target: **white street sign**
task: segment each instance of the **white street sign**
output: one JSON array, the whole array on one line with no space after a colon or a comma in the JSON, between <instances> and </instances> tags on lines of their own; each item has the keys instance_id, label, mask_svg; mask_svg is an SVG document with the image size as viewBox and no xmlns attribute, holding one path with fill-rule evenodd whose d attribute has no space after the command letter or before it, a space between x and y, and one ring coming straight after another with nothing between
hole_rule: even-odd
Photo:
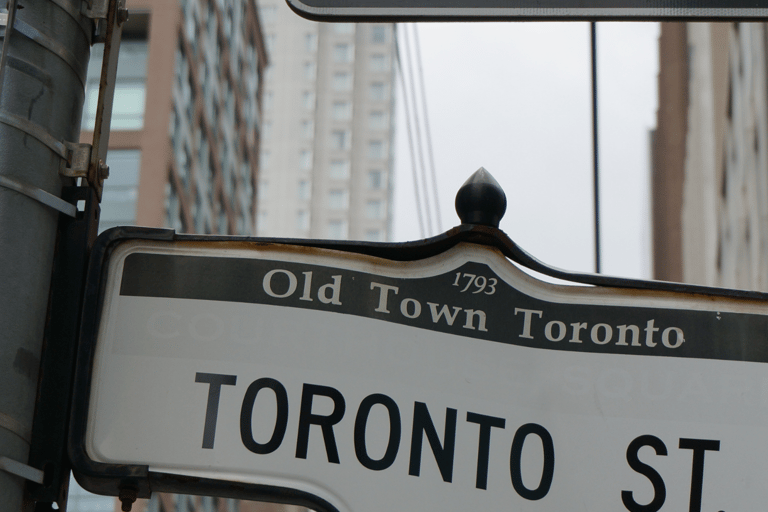
<instances>
[{"instance_id":1,"label":"white street sign","mask_svg":"<svg viewBox=\"0 0 768 512\"><path fill-rule=\"evenodd\" d=\"M531 511L757 511L768 502L768 443L764 442L768 420L768 306L763 302L671 293L546 284L524 273L493 248L463 243L437 256L417 261L399 262L337 251L288 245L138 240L120 243L110 256L93 362L84 450L91 462L113 465L148 466L149 473L191 477L188 492L196 492L195 480L233 482L243 489L268 487L295 490L321 508L343 512L510 510Z\"/></svg>"}]
</instances>

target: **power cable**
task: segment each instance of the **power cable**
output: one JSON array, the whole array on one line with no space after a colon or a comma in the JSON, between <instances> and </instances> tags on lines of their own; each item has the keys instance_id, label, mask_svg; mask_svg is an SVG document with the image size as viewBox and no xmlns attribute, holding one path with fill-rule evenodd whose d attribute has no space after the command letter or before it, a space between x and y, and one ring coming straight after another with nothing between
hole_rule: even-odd
<instances>
[{"instance_id":1,"label":"power cable","mask_svg":"<svg viewBox=\"0 0 768 512\"><path fill-rule=\"evenodd\" d=\"M416 165L412 132L411 128L409 110L410 110L408 101L406 88L402 65L400 57L400 46L399 42L398 31L395 29L395 55L400 84L403 91L403 98L410 157L416 206L421 238L425 238L424 220L423 217L418 182L418 173Z\"/></svg>"},{"instance_id":2,"label":"power cable","mask_svg":"<svg viewBox=\"0 0 768 512\"><path fill-rule=\"evenodd\" d=\"M420 44L418 34L418 25L412 23L414 35L414 49L416 54L418 74L422 98L423 116L425 128L425 136L430 165L430 172L432 180L433 194L435 204L436 224L439 233L443 232L439 200L436 169L432 141L429 118L428 114L426 90L422 64Z\"/></svg>"},{"instance_id":3,"label":"power cable","mask_svg":"<svg viewBox=\"0 0 768 512\"><path fill-rule=\"evenodd\" d=\"M411 50L408 33L408 25L404 25L403 36L403 44L408 72L408 78L413 104L413 108L412 113L415 126L416 138L416 148L418 153L420 166L417 171L421 179L424 195L426 218L426 223L428 235L432 235L431 205L430 205L428 181L424 161L423 147L421 143L421 128L419 118L418 98L416 94L415 82L412 63Z\"/></svg>"}]
</instances>

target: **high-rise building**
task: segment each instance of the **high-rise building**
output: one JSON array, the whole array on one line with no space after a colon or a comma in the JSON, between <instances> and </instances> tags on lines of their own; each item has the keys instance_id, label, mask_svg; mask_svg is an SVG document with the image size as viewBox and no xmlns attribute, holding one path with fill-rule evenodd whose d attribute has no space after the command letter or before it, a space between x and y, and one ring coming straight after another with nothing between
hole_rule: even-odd
<instances>
[{"instance_id":1,"label":"high-rise building","mask_svg":"<svg viewBox=\"0 0 768 512\"><path fill-rule=\"evenodd\" d=\"M136 225L173 228L180 232L231 234L254 234L263 76L268 60L254 0L128 0L130 18L124 27L115 92L108 162L111 172L105 186L100 227L104 229L116 225ZM102 48L95 46L89 68L81 140L90 143L96 111Z\"/></svg>"},{"instance_id":2,"label":"high-rise building","mask_svg":"<svg viewBox=\"0 0 768 512\"><path fill-rule=\"evenodd\" d=\"M257 235L262 236L299 237L386 241L390 237L393 157L393 84L395 57L394 25L388 24L317 23L305 20L291 11L284 0L259 0L260 14L271 62L267 72L264 95L264 118L258 190Z\"/></svg>"},{"instance_id":3,"label":"high-rise building","mask_svg":"<svg viewBox=\"0 0 768 512\"><path fill-rule=\"evenodd\" d=\"M100 230L123 224L172 228L179 232L254 235L259 145L262 127L261 110L263 84L267 55L255 1L251 0L127 0L130 18L124 25L115 92L108 158L110 174L104 185ZM269 505L247 504L235 500L171 495L155 495L151 501L140 500L134 507L135 512L263 512L287 509ZM91 142L96 112L103 46L93 47L87 78L81 142ZM121 509L115 498L90 495L73 483L70 487L69 512L111 512Z\"/></svg>"},{"instance_id":4,"label":"high-rise building","mask_svg":"<svg viewBox=\"0 0 768 512\"><path fill-rule=\"evenodd\" d=\"M768 291L768 49L766 24L700 23L680 24L664 23L661 30L658 123L654 139L653 177L655 278L724 287Z\"/></svg>"}]
</instances>

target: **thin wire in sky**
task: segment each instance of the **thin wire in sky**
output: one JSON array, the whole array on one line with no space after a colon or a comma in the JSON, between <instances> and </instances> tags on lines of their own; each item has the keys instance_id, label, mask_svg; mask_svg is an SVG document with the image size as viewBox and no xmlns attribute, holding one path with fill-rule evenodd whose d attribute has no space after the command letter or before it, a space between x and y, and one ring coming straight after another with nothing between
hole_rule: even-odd
<instances>
[{"instance_id":1,"label":"thin wire in sky","mask_svg":"<svg viewBox=\"0 0 768 512\"><path fill-rule=\"evenodd\" d=\"M419 104L418 97L416 93L415 80L412 63L412 51L408 34L408 24L404 24L402 32L403 36L401 48L405 54L405 58L408 74L404 81L408 83L410 91L412 110L411 114L413 118L415 134L416 148L419 166L417 172L421 180L422 188L424 195L425 216L427 233L429 235L433 234L432 227L431 202L429 197L430 193L425 165L423 146L421 143L421 127L419 119Z\"/></svg>"},{"instance_id":2,"label":"thin wire in sky","mask_svg":"<svg viewBox=\"0 0 768 512\"><path fill-rule=\"evenodd\" d=\"M436 225L438 232L443 231L438 190L438 183L433 149L431 132L427 104L427 97L421 55L421 50L418 33L418 25L412 23L414 40L414 49L416 57L418 74L418 80L420 84L421 98L421 103L423 111L423 115L425 132L425 138L429 160L429 168L432 181L432 191L435 205Z\"/></svg>"},{"instance_id":3,"label":"thin wire in sky","mask_svg":"<svg viewBox=\"0 0 768 512\"><path fill-rule=\"evenodd\" d=\"M420 235L421 238L425 238L425 231L423 213L423 207L420 196L418 178L418 172L416 162L414 147L414 143L410 119L410 109L407 94L407 90L400 55L400 46L399 42L398 31L395 29L395 57L397 65L398 76L403 94L403 104L405 113L406 129L408 137L409 149L411 164L415 199Z\"/></svg>"}]
</instances>

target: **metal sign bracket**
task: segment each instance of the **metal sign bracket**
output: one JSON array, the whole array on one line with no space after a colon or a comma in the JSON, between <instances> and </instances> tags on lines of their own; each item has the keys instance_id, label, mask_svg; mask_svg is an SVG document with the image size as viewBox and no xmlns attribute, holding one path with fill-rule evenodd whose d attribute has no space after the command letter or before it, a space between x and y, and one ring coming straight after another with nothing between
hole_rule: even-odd
<instances>
[{"instance_id":1,"label":"metal sign bracket","mask_svg":"<svg viewBox=\"0 0 768 512\"><path fill-rule=\"evenodd\" d=\"M86 177L89 184L96 192L98 200L101 201L104 180L109 176L109 169L106 162L109 140L110 128L120 45L122 34L122 25L128 18L128 11L125 7L125 0L92 0L90 9L85 14L97 21L97 28L94 38L95 42L104 42L104 53L99 86L99 93L93 137L87 169Z\"/></svg>"},{"instance_id":2,"label":"metal sign bracket","mask_svg":"<svg viewBox=\"0 0 768 512\"><path fill-rule=\"evenodd\" d=\"M27 494L29 499L37 503L37 511L54 510L49 504L57 502L59 512L66 512L66 501L70 471L70 464L66 451L66 441L77 338L85 286L84 281L89 253L96 237L100 210L94 189L86 186L72 187L62 189L62 198L70 204L85 203L84 210L77 213L76 218L60 216L49 303L48 321L45 330L36 408L31 431L30 451L28 463L32 466L42 468L45 473L45 481L28 484Z\"/></svg>"}]
</instances>

